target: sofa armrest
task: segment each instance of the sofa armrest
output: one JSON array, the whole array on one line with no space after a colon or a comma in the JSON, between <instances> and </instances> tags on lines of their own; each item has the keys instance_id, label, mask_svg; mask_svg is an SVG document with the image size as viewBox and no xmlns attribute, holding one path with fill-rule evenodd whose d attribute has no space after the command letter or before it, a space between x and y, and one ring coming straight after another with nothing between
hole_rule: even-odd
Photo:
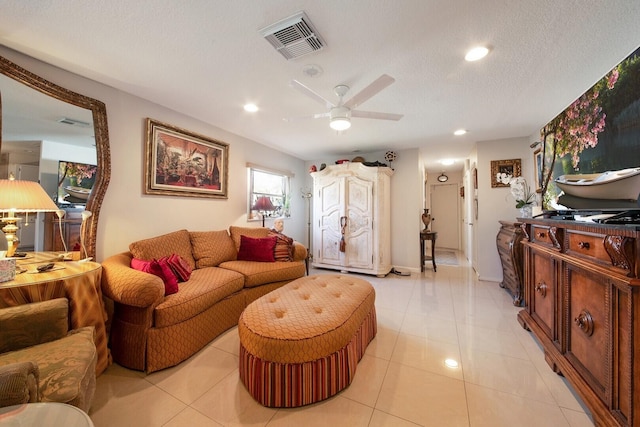
<instances>
[{"instance_id":1,"label":"sofa armrest","mask_svg":"<svg viewBox=\"0 0 640 427\"><path fill-rule=\"evenodd\" d=\"M68 301L65 297L56 299L14 306L0 309L0 353L17 350L56 340L66 336L69 324L68 309Z\"/></svg>"},{"instance_id":2,"label":"sofa armrest","mask_svg":"<svg viewBox=\"0 0 640 427\"><path fill-rule=\"evenodd\" d=\"M130 306L139 307L149 307L154 306L160 303L164 297L165 291L163 280L155 275L136 270L130 267L132 256L129 252L125 252L109 257L102 262L102 288L104 295L118 303Z\"/></svg>"},{"instance_id":3,"label":"sofa armrest","mask_svg":"<svg viewBox=\"0 0 640 427\"><path fill-rule=\"evenodd\" d=\"M0 407L36 402L40 401L38 384L39 382L39 367L33 362L19 362L0 366Z\"/></svg>"},{"instance_id":4,"label":"sofa armrest","mask_svg":"<svg viewBox=\"0 0 640 427\"><path fill-rule=\"evenodd\" d=\"M302 244L296 241L294 241L293 252L293 261L303 261L307 259L307 251L306 247Z\"/></svg>"}]
</instances>

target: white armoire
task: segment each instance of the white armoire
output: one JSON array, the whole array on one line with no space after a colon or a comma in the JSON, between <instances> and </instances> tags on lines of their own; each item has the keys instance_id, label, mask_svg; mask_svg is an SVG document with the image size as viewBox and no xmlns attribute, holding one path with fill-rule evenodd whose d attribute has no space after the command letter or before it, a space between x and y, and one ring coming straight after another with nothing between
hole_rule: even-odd
<instances>
[{"instance_id":1,"label":"white armoire","mask_svg":"<svg viewBox=\"0 0 640 427\"><path fill-rule=\"evenodd\" d=\"M372 274L382 277L391 271L390 218L390 180L393 170L387 167L369 167L359 163L343 163L343 164L328 166L323 170L312 173L314 183L313 220L313 267L335 269L344 272L354 272Z\"/></svg>"}]
</instances>

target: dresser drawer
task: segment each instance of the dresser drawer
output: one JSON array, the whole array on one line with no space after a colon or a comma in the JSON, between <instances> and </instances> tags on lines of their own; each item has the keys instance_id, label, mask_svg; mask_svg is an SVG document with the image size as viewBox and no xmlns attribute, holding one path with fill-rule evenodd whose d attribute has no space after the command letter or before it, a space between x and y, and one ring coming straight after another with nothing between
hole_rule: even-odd
<instances>
[{"instance_id":1,"label":"dresser drawer","mask_svg":"<svg viewBox=\"0 0 640 427\"><path fill-rule=\"evenodd\" d=\"M567 253L569 254L587 258L591 260L603 262L611 266L611 258L607 253L604 244L605 236L600 234L572 231L574 230L567 230Z\"/></svg>"},{"instance_id":2,"label":"dresser drawer","mask_svg":"<svg viewBox=\"0 0 640 427\"><path fill-rule=\"evenodd\" d=\"M530 242L538 244L548 247L557 247L554 234L555 230L550 227L537 225L532 225L531 227Z\"/></svg>"}]
</instances>

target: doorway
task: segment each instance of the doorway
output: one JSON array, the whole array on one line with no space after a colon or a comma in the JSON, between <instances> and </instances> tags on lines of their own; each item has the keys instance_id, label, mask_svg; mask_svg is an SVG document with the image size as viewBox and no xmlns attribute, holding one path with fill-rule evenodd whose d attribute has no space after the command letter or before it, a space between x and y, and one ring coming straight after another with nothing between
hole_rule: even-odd
<instances>
[{"instance_id":1,"label":"doorway","mask_svg":"<svg viewBox=\"0 0 640 427\"><path fill-rule=\"evenodd\" d=\"M430 190L431 211L432 217L431 230L438 233L437 240L437 247L460 250L460 219L459 208L458 183L449 184L431 185Z\"/></svg>"}]
</instances>

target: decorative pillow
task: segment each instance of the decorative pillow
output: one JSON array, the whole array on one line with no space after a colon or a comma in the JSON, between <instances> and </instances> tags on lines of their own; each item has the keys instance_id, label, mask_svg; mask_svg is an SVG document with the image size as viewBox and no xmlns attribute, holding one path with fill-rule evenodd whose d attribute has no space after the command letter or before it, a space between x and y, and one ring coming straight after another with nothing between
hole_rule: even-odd
<instances>
[{"instance_id":1,"label":"decorative pillow","mask_svg":"<svg viewBox=\"0 0 640 427\"><path fill-rule=\"evenodd\" d=\"M276 243L274 251L274 259L277 261L293 261L293 244L294 240L287 236L274 230L271 230L267 236L276 238Z\"/></svg>"},{"instance_id":2,"label":"decorative pillow","mask_svg":"<svg viewBox=\"0 0 640 427\"><path fill-rule=\"evenodd\" d=\"M236 247L236 251L238 251L240 247L240 238L242 235L254 238L263 238L268 236L269 229L265 227L247 227L229 226L229 233L234 242Z\"/></svg>"},{"instance_id":3,"label":"decorative pillow","mask_svg":"<svg viewBox=\"0 0 640 427\"><path fill-rule=\"evenodd\" d=\"M161 264L164 260L166 262L175 276L179 282L184 282L188 281L191 275L192 269L182 257L176 254L169 255L171 256L161 258L159 261Z\"/></svg>"},{"instance_id":4,"label":"decorative pillow","mask_svg":"<svg viewBox=\"0 0 640 427\"><path fill-rule=\"evenodd\" d=\"M165 296L178 292L178 282L176 277L171 270L166 261L162 262L155 260L148 261L135 258L131 259L131 268L151 274L159 277L163 280L165 288Z\"/></svg>"},{"instance_id":5,"label":"decorative pillow","mask_svg":"<svg viewBox=\"0 0 640 427\"><path fill-rule=\"evenodd\" d=\"M275 262L274 254L274 250L276 243L276 237L253 238L251 237L242 235L241 240L240 247L237 258L239 260L266 262Z\"/></svg>"},{"instance_id":6,"label":"decorative pillow","mask_svg":"<svg viewBox=\"0 0 640 427\"><path fill-rule=\"evenodd\" d=\"M222 262L236 260L238 249L226 230L219 231L190 232L190 236L193 254L197 268L217 266Z\"/></svg>"},{"instance_id":7,"label":"decorative pillow","mask_svg":"<svg viewBox=\"0 0 640 427\"><path fill-rule=\"evenodd\" d=\"M165 256L169 256L174 253L180 255L189 265L192 269L195 268L195 262L193 258L189 232L185 229L147 239L134 242L129 245L129 249L134 258L145 260L159 259Z\"/></svg>"}]
</instances>

